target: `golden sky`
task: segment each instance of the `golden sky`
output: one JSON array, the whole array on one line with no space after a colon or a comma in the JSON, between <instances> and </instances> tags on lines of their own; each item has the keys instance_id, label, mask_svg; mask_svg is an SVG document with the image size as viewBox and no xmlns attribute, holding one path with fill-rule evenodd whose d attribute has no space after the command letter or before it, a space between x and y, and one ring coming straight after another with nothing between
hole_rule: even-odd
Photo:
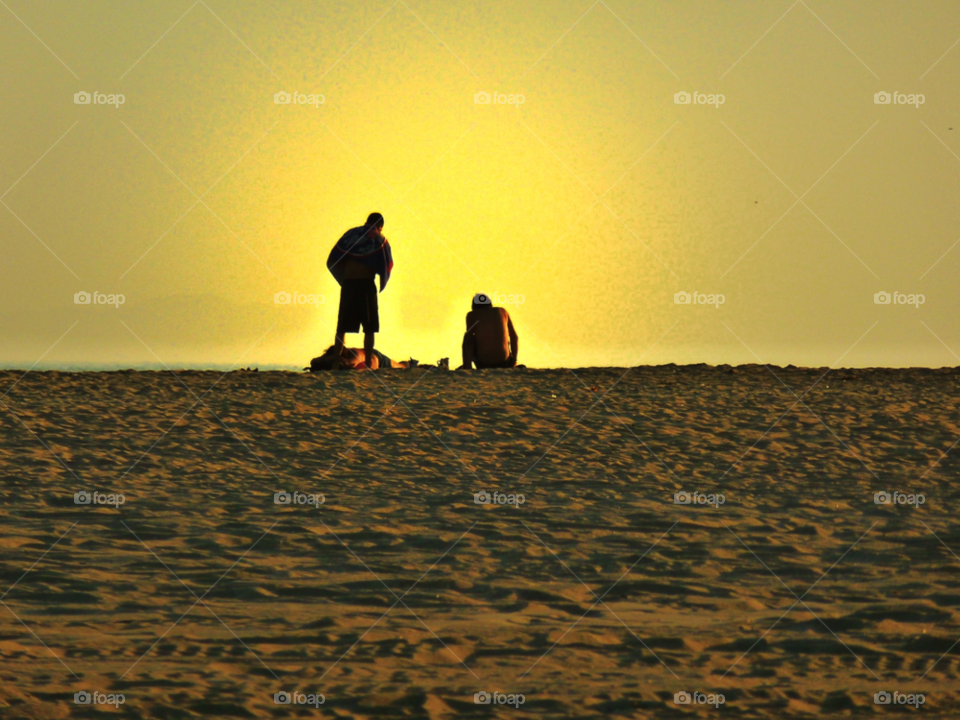
<instances>
[{"instance_id":1,"label":"golden sky","mask_svg":"<svg viewBox=\"0 0 960 720\"><path fill-rule=\"evenodd\" d=\"M394 275L381 299L380 349L397 359L458 359L465 314L475 291L503 294L521 338L520 362L541 367L707 362L861 366L956 365L959 352L960 192L960 6L955 2L682 2L462 2L410 0L332 4L166 0L162 2L6 2L0 9L0 202L0 236L6 261L0 267L0 365L67 364L305 364L333 341L339 290L324 263L335 239L375 210L384 213L395 260ZM124 296L120 306L74 304L79 291ZM323 295L320 305L278 305L275 292ZM277 92L323 95L323 104L277 104ZM123 104L75 103L78 92L123 97ZM674 102L680 92L712 96L714 104ZM677 304L681 292L713 297L713 304ZM875 102L881 92L913 97L913 104ZM914 303L876 304L881 291ZM475 102L486 91L514 104Z\"/></svg>"}]
</instances>

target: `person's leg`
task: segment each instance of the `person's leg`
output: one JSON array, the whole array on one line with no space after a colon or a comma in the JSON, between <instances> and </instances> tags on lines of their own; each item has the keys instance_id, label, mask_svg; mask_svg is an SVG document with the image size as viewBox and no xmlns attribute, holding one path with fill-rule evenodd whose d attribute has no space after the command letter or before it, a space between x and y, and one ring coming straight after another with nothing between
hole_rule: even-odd
<instances>
[{"instance_id":1,"label":"person's leg","mask_svg":"<svg viewBox=\"0 0 960 720\"><path fill-rule=\"evenodd\" d=\"M465 333L462 344L462 367L466 369L472 369L472 365L474 361L474 343L469 333Z\"/></svg>"},{"instance_id":2,"label":"person's leg","mask_svg":"<svg viewBox=\"0 0 960 720\"><path fill-rule=\"evenodd\" d=\"M364 332L364 348L365 364L367 369L372 369L372 359L374 347L375 335L373 332Z\"/></svg>"}]
</instances>

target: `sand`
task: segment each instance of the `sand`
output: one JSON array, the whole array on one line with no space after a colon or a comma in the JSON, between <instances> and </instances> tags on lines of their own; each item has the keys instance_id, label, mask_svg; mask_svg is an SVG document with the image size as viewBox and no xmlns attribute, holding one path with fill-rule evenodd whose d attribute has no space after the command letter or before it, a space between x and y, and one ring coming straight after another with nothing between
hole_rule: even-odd
<instances>
[{"instance_id":1,"label":"sand","mask_svg":"<svg viewBox=\"0 0 960 720\"><path fill-rule=\"evenodd\" d=\"M0 620L0 718L86 717L115 708L74 705L77 691L125 695L118 713L131 718L268 717L704 717L795 718L897 711L873 704L876 692L922 693L927 717L956 717L960 710L960 524L957 520L960 465L957 370L840 370L746 367L669 366L631 369L485 371L469 374L425 369L371 373L194 372L28 373L0 403L1 592ZM320 708L273 703L278 691L324 695ZM323 506L274 504L277 491L323 494ZM74 504L74 492L124 495L122 506ZM680 691L725 696L721 708L673 702ZM875 492L923 494L923 505L877 505ZM523 695L522 706L474 704L480 691ZM679 491L725 496L721 506L675 504ZM480 491L525 496L522 506L475 503ZM23 373L0 371L0 393Z\"/></svg>"}]
</instances>

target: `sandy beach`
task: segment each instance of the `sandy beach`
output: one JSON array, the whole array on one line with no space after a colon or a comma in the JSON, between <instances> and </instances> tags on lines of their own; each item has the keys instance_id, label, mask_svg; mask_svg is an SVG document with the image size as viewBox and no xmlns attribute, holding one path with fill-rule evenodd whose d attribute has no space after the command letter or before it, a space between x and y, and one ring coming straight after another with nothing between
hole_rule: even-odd
<instances>
[{"instance_id":1,"label":"sandy beach","mask_svg":"<svg viewBox=\"0 0 960 720\"><path fill-rule=\"evenodd\" d=\"M431 369L371 373L197 372L28 373L1 371L0 424L2 623L0 627L0 716L7 718L93 717L99 710L133 718L267 717L432 718L472 717L641 718L730 715L747 718L854 716L913 709L875 705L874 693L922 694L926 717L955 717L960 710L960 525L957 521L960 467L960 371L663 366L630 369L484 371L467 374ZM124 698L123 705L75 705L80 691ZM290 705L274 703L280 691L296 693ZM475 703L477 692L497 693L490 704ZM677 493L697 493L690 504L675 503ZM278 492L292 493L289 505L274 502ZM722 706L695 701L723 694ZM891 493L891 505L875 502L879 492ZM75 504L83 490L97 502Z\"/></svg>"}]
</instances>

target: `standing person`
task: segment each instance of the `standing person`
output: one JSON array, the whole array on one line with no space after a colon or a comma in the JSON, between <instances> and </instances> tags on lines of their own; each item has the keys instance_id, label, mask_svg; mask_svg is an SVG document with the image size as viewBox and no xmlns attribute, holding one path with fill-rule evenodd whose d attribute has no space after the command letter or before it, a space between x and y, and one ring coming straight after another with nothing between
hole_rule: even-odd
<instances>
[{"instance_id":1,"label":"standing person","mask_svg":"<svg viewBox=\"0 0 960 720\"><path fill-rule=\"evenodd\" d=\"M379 320L377 288L374 278L379 275L380 293L385 289L393 267L392 252L388 241L382 233L385 218L379 213L371 213L363 226L350 229L339 239L328 257L327 266L341 287L341 291L335 342L335 356L341 356L344 345L344 333L360 333L361 325L364 333L364 367L372 370L375 333L379 332Z\"/></svg>"},{"instance_id":2,"label":"standing person","mask_svg":"<svg viewBox=\"0 0 960 720\"><path fill-rule=\"evenodd\" d=\"M463 338L462 351L463 369L471 369L474 364L478 369L495 368L514 368L517 363L519 341L510 317L506 309L493 306L489 296L479 292L473 298L472 309L466 316L467 329Z\"/></svg>"}]
</instances>

